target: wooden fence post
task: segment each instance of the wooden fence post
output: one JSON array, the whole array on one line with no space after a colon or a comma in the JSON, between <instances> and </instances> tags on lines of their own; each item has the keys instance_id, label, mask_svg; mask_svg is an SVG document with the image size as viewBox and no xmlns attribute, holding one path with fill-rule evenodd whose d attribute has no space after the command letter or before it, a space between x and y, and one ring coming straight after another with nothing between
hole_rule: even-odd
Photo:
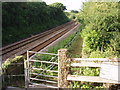
<instances>
[{"instance_id":1,"label":"wooden fence post","mask_svg":"<svg viewBox=\"0 0 120 90\"><path fill-rule=\"evenodd\" d=\"M69 73L69 67L66 65L68 65L70 60L67 55L67 49L62 49L58 50L58 87L61 88L68 88L68 85L69 81L67 81L67 77Z\"/></svg>"}]
</instances>

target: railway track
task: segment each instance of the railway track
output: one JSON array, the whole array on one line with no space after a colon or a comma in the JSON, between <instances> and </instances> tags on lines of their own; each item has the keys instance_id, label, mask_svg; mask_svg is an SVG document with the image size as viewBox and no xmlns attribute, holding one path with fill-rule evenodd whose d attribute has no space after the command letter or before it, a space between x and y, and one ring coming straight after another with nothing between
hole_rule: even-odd
<instances>
[{"instance_id":1,"label":"railway track","mask_svg":"<svg viewBox=\"0 0 120 90\"><path fill-rule=\"evenodd\" d=\"M27 50L38 51L42 49L57 39L73 28L78 25L75 21L71 21L67 23L54 28L47 31L33 36L28 38L12 44L4 47L0 49L1 52L2 50L2 61L4 62L6 59L15 57L15 55L26 55L26 52Z\"/></svg>"}]
</instances>

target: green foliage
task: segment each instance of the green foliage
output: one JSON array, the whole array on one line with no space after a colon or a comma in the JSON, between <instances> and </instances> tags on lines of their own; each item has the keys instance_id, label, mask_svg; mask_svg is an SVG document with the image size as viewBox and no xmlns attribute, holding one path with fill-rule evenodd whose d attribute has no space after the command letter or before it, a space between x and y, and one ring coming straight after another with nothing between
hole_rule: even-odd
<instances>
[{"instance_id":1,"label":"green foliage","mask_svg":"<svg viewBox=\"0 0 120 90\"><path fill-rule=\"evenodd\" d=\"M82 82L75 81L71 81L70 88L73 88L78 89L76 88L80 89L84 89L82 90L87 89L88 89L92 90L90 89L95 90L102 90L100 89L105 90L107 89L104 89L103 85L101 84L96 83Z\"/></svg>"},{"instance_id":2,"label":"green foliage","mask_svg":"<svg viewBox=\"0 0 120 90\"><path fill-rule=\"evenodd\" d=\"M64 4L59 3L59 7L57 8L50 5L46 5L46 3L44 2L3 2L2 5L2 32L3 46L14 42L25 38L35 34L37 34L52 28L67 22L69 20L66 15L65 15L63 11L65 8L66 7L62 5ZM63 9L60 9L61 8Z\"/></svg>"},{"instance_id":3,"label":"green foliage","mask_svg":"<svg viewBox=\"0 0 120 90\"><path fill-rule=\"evenodd\" d=\"M66 10L66 7L61 3L56 2L56 3L51 4L49 5L58 9L60 11Z\"/></svg>"},{"instance_id":4,"label":"green foliage","mask_svg":"<svg viewBox=\"0 0 120 90\"><path fill-rule=\"evenodd\" d=\"M83 29L81 33L81 35L83 39L83 46L82 50L85 56L85 57L94 58L107 58L107 57L111 58L115 58L119 57L120 53L120 38L117 37L120 37L120 31L118 19L118 3L108 2L85 2L83 6L83 9L79 14L76 19L80 22L83 27ZM100 70L99 68L95 68L84 67L80 68L71 68L71 74L75 75L92 76L98 76L100 72ZM101 84L92 83L88 82L80 82L72 81L70 85L70 87L75 88L83 88L96 89L101 90L103 87L103 85ZM70 13L66 16L70 16L71 15Z\"/></svg>"},{"instance_id":5,"label":"green foliage","mask_svg":"<svg viewBox=\"0 0 120 90\"><path fill-rule=\"evenodd\" d=\"M24 74L24 62L25 58L22 56L16 56L15 58L6 60L6 61L2 63L2 75L4 79L3 78L2 84L2 88L6 88L8 86L23 87L24 85L24 77L22 76L17 77L19 76L7 76L10 75L20 75ZM18 63L23 63L21 64L16 64Z\"/></svg>"},{"instance_id":6,"label":"green foliage","mask_svg":"<svg viewBox=\"0 0 120 90\"><path fill-rule=\"evenodd\" d=\"M2 70L7 70L8 68L9 67L10 67L12 63L24 62L24 57L22 56L17 56L13 59L9 59L5 61L2 65Z\"/></svg>"},{"instance_id":7,"label":"green foliage","mask_svg":"<svg viewBox=\"0 0 120 90\"><path fill-rule=\"evenodd\" d=\"M104 58L108 57L111 58L115 58L119 57L119 52L115 51L108 51L102 52L97 50L97 51L90 52L92 53L90 54L89 58Z\"/></svg>"},{"instance_id":8,"label":"green foliage","mask_svg":"<svg viewBox=\"0 0 120 90\"><path fill-rule=\"evenodd\" d=\"M57 53L59 49L63 48L74 38L75 34L75 33L71 35L65 39L61 41L56 45L52 47L51 46L48 50L49 53ZM66 48L69 49L69 47Z\"/></svg>"},{"instance_id":9,"label":"green foliage","mask_svg":"<svg viewBox=\"0 0 120 90\"><path fill-rule=\"evenodd\" d=\"M81 34L83 38L83 51L85 55L89 57L91 55L89 54L96 51L96 50L101 52L103 54L102 52L104 52L108 53L108 51L114 55L111 55L115 57L119 55L120 55L120 38L120 23L118 21L118 3L116 2L85 2L83 6L83 10L79 13L79 16L78 21L82 23L85 26ZM107 54L103 56L110 57ZM116 54L112 53L114 52L118 54Z\"/></svg>"},{"instance_id":10,"label":"green foliage","mask_svg":"<svg viewBox=\"0 0 120 90\"><path fill-rule=\"evenodd\" d=\"M99 76L100 70L99 68L94 68L86 67L82 67L80 68L71 68L71 74L73 75L77 75L90 76Z\"/></svg>"}]
</instances>

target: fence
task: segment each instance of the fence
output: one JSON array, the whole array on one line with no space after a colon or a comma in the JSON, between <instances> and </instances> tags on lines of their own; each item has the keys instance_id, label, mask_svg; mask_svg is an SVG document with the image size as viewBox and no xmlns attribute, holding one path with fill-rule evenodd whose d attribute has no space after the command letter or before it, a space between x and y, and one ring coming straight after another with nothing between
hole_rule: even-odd
<instances>
[{"instance_id":1,"label":"fence","mask_svg":"<svg viewBox=\"0 0 120 90\"><path fill-rule=\"evenodd\" d=\"M52 68L56 65L57 67L58 63L55 61L57 60L53 61L53 60L57 58L58 54L46 53L42 52L28 51L27 52L27 59L24 64L25 70L25 87L28 88L35 86L39 86L53 88L57 88L57 87L43 84L39 83L35 83L34 81L37 81L49 83L55 84L58 82L46 79L47 78L56 78L56 79L59 77L52 75L46 75L46 74L50 72L57 73L59 72L56 70L52 70ZM49 55L54 56L56 57L52 57L51 60L47 61L43 60L37 60L33 58L35 57L29 57L29 54L32 54L30 53L34 54L45 55ZM40 66L37 67L36 68L34 64L36 63ZM47 68L43 68L42 66L46 66L44 65L47 64ZM35 72L36 69L38 73ZM42 78L39 77L46 77L41 79ZM38 72L39 71L41 72ZM44 73L45 71L45 74Z\"/></svg>"},{"instance_id":2,"label":"fence","mask_svg":"<svg viewBox=\"0 0 120 90\"><path fill-rule=\"evenodd\" d=\"M29 73L30 62L38 62L45 63L54 64L58 65L58 71L56 71L49 69L45 69L45 70L41 68L32 68L35 69L40 70L41 72L41 70L49 72L53 72L58 73L57 75L59 76L51 76L39 74L37 74L38 76L53 77L57 78L57 82L45 80L33 78L32 79L36 80L43 81L51 83L57 83L57 87L55 88L68 88L70 80L71 81L81 81L90 82L105 83L120 84L119 72L118 72L119 70L117 69L120 69L119 64L120 59L118 58L111 59L103 58L69 58L68 54L67 53L67 49L60 49L59 51L58 49L58 54L44 53L40 52L40 54L45 54L58 56L58 62L44 61L32 60L28 57L27 56L27 60L25 64L26 69L25 67L26 84L26 88L29 88L30 78L29 74L30 72ZM87 76L71 75L70 72L70 68L74 68L75 67L96 67L100 68L100 75L98 76ZM31 53L38 53L36 52L28 51ZM33 85L40 85L36 83L36 84ZM107 88L111 85L109 84ZM53 88L52 86L51 88Z\"/></svg>"},{"instance_id":3,"label":"fence","mask_svg":"<svg viewBox=\"0 0 120 90\"><path fill-rule=\"evenodd\" d=\"M119 64L120 58L109 59L105 58L69 58L67 55L67 49L60 49L58 52L58 73L59 71L58 78L58 87L60 88L64 88L68 87L68 82L71 81L81 81L90 82L105 83L120 84L119 72L120 68ZM75 67L99 67L100 69L100 75L98 76L82 76L74 75L70 75L70 68L74 68ZM108 88L110 84L109 84L107 88Z\"/></svg>"}]
</instances>

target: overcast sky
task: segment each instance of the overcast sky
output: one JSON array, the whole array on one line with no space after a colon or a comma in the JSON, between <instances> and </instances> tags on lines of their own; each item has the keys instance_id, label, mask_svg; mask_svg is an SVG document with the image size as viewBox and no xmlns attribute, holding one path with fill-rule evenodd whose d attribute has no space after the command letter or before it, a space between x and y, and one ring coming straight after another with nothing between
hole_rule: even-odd
<instances>
[{"instance_id":1,"label":"overcast sky","mask_svg":"<svg viewBox=\"0 0 120 90\"><path fill-rule=\"evenodd\" d=\"M63 4L64 4L65 7L66 5L67 10L77 10L81 9L82 5L82 3L86 1L87 0L42 0L44 1L48 4L51 4L55 2L59 2Z\"/></svg>"}]
</instances>

